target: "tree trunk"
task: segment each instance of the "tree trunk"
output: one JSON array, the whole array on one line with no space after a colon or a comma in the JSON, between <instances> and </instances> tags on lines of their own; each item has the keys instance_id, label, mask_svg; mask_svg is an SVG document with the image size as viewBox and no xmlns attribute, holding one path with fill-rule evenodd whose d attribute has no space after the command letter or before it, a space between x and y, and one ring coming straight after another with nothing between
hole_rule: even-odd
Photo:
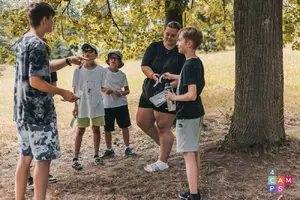
<instances>
[{"instance_id":1,"label":"tree trunk","mask_svg":"<svg viewBox=\"0 0 300 200\"><path fill-rule=\"evenodd\" d=\"M235 102L232 122L227 139L227 143L233 147L265 147L282 144L285 139L283 94L284 84L283 76L282 29L282 0L234 0L234 12L236 55L236 65Z\"/></svg>"},{"instance_id":2,"label":"tree trunk","mask_svg":"<svg viewBox=\"0 0 300 200\"><path fill-rule=\"evenodd\" d=\"M183 23L183 13L185 6L185 1L183 0L165 0L165 17L166 15L165 25L171 21L177 21L182 27Z\"/></svg>"}]
</instances>

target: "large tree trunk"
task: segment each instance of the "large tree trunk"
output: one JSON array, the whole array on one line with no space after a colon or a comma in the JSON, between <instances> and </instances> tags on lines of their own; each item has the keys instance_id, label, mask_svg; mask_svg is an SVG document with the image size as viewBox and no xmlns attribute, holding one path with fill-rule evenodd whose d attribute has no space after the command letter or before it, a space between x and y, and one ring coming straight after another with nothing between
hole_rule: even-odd
<instances>
[{"instance_id":1,"label":"large tree trunk","mask_svg":"<svg viewBox=\"0 0 300 200\"><path fill-rule=\"evenodd\" d=\"M232 122L227 139L228 144L233 147L266 147L281 144L285 138L284 121L283 88L284 88L282 41L282 0L234 0L234 12L236 55L236 68L235 99L234 112Z\"/></svg>"},{"instance_id":2,"label":"large tree trunk","mask_svg":"<svg viewBox=\"0 0 300 200\"><path fill-rule=\"evenodd\" d=\"M175 21L179 22L182 27L183 23L183 13L185 6L185 1L183 0L165 0L165 17L166 15L165 25L171 21Z\"/></svg>"}]
</instances>

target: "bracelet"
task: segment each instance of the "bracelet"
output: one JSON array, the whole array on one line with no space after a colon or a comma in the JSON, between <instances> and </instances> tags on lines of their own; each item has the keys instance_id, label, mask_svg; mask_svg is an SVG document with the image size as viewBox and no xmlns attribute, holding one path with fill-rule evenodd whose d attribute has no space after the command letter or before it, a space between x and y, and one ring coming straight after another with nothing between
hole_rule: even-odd
<instances>
[{"instance_id":1,"label":"bracelet","mask_svg":"<svg viewBox=\"0 0 300 200\"><path fill-rule=\"evenodd\" d=\"M72 65L69 58L65 58L67 59L65 60L67 65L72 66Z\"/></svg>"}]
</instances>

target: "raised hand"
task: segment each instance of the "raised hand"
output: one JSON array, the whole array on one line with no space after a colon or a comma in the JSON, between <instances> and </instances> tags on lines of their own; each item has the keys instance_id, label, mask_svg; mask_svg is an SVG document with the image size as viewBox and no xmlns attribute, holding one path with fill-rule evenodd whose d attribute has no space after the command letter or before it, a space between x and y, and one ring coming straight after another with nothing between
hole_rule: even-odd
<instances>
[{"instance_id":1,"label":"raised hand","mask_svg":"<svg viewBox=\"0 0 300 200\"><path fill-rule=\"evenodd\" d=\"M82 66L85 61L89 61L87 60L89 59L81 56L72 56L70 57L69 58L70 62L73 64L77 65Z\"/></svg>"}]
</instances>

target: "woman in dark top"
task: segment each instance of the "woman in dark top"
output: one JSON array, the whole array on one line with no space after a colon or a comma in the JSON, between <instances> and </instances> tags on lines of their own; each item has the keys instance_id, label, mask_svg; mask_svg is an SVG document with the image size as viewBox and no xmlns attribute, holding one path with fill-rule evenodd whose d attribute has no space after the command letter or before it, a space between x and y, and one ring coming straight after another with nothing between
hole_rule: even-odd
<instances>
[{"instance_id":1,"label":"woman in dark top","mask_svg":"<svg viewBox=\"0 0 300 200\"><path fill-rule=\"evenodd\" d=\"M184 55L178 53L178 49L176 46L177 38L177 34L181 27L179 23L172 21L167 24L164 33L164 40L159 42L153 42L147 49L142 60L141 68L146 77L143 84L143 91L140 100L137 115L137 125L159 145L160 145L160 153L159 158L156 162L144 167L145 170L149 172L162 171L169 168L167 161L173 144L174 138L173 134L171 131L171 127L175 119L175 111L171 112L168 111L166 102L161 105L152 103L152 97L164 91L165 83L170 82L173 88L176 89L178 82L159 78L165 73L168 72L172 74L179 74L185 61ZM162 83L156 83L160 81Z\"/></svg>"}]
</instances>

